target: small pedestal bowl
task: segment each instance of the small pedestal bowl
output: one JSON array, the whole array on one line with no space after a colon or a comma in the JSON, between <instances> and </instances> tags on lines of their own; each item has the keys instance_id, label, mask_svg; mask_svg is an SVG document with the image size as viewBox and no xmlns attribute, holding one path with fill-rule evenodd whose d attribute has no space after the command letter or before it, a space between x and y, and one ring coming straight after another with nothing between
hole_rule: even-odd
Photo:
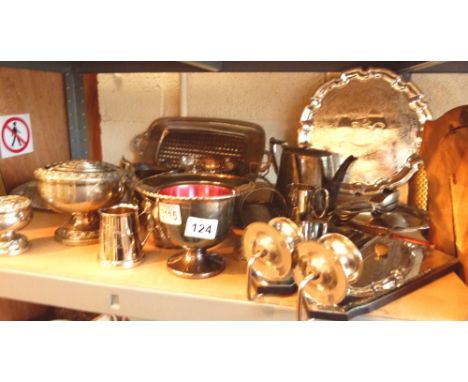
<instances>
[{"instance_id":1,"label":"small pedestal bowl","mask_svg":"<svg viewBox=\"0 0 468 382\"><path fill-rule=\"evenodd\" d=\"M24 196L12 195L7 196L0 196L0 255L7 255L14 256L24 252L31 246L25 235L15 232L25 227L32 220L32 203L30 199Z\"/></svg>"},{"instance_id":2,"label":"small pedestal bowl","mask_svg":"<svg viewBox=\"0 0 468 382\"><path fill-rule=\"evenodd\" d=\"M60 227L55 231L55 238L64 244L71 245L83 245L97 243L99 239L99 219L98 210L118 203L124 195L126 178L124 171L108 163L83 160L73 160L73 161L57 163L35 170L34 174L38 182L38 192L51 208L59 212L72 213L71 218L67 224Z\"/></svg>"},{"instance_id":3,"label":"small pedestal bowl","mask_svg":"<svg viewBox=\"0 0 468 382\"><path fill-rule=\"evenodd\" d=\"M169 257L167 265L169 270L176 275L187 278L206 278L218 274L224 270L225 264L223 257L213 253L208 253L206 249L215 246L226 238L230 231L232 224L236 193L234 188L216 183L200 181L184 184L174 184L165 186L159 189L157 195L158 223L166 236L175 246L184 248L185 252Z\"/></svg>"}]
</instances>

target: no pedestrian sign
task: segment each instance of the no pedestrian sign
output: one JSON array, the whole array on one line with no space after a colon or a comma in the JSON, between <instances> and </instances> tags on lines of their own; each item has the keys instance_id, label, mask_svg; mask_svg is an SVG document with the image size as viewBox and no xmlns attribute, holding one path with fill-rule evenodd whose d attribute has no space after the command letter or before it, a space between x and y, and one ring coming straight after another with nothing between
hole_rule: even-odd
<instances>
[{"instance_id":1,"label":"no pedestrian sign","mask_svg":"<svg viewBox=\"0 0 468 382\"><path fill-rule=\"evenodd\" d=\"M14 156L21 155L33 152L33 144L31 124L29 114L16 115L0 116L0 125L1 129L0 134L0 154L1 158L6 158Z\"/></svg>"}]
</instances>

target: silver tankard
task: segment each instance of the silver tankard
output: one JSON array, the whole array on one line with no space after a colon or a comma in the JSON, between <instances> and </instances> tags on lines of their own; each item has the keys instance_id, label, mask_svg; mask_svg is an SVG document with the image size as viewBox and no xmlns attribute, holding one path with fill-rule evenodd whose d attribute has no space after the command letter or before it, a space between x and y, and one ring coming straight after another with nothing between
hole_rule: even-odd
<instances>
[{"instance_id":1,"label":"silver tankard","mask_svg":"<svg viewBox=\"0 0 468 382\"><path fill-rule=\"evenodd\" d=\"M139 215L137 205L127 204L120 204L99 210L100 218L100 249L98 258L102 265L128 268L135 266L144 259L144 254L142 250L154 228L150 227L143 240L140 239L140 229L139 216L145 213L146 209Z\"/></svg>"}]
</instances>

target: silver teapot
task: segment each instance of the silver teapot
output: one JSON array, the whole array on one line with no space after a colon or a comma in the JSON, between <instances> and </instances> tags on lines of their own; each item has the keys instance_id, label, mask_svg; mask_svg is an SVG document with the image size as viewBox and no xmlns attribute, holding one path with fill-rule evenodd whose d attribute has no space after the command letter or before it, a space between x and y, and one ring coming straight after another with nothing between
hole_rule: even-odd
<instances>
[{"instance_id":1,"label":"silver teapot","mask_svg":"<svg viewBox=\"0 0 468 382\"><path fill-rule=\"evenodd\" d=\"M340 165L341 158L338 154L327 151L301 147L291 147L284 141L274 138L270 138L270 149L272 153L272 163L277 176L276 188L285 198L288 202L288 206L291 217L296 214L292 211L296 210L298 215L303 217L306 214L308 206L308 191L312 191L323 188L327 190L329 194L329 201L328 210L332 211L335 207L341 184L348 168L356 158L352 156L347 157ZM281 159L279 165L276 157L278 145L282 147Z\"/></svg>"}]
</instances>

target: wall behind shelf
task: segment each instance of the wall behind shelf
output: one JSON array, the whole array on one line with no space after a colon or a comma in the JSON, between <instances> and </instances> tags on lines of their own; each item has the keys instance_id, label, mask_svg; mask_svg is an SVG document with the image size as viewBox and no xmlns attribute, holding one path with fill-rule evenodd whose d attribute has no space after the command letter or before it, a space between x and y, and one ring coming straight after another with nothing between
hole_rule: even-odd
<instances>
[{"instance_id":1,"label":"wall behind shelf","mask_svg":"<svg viewBox=\"0 0 468 382\"><path fill-rule=\"evenodd\" d=\"M286 138L291 144L295 141L299 118L304 107L317 88L327 80L336 75L332 73L188 73L183 81L178 73L162 73L153 74L98 74L98 83L102 137L103 159L117 164L122 155L130 156L129 143L134 136L146 130L153 120L165 116L179 116L182 104L186 104L187 115L193 116L231 118L254 122L263 126L268 137ZM411 79L425 93L434 118L457 106L468 103L468 74L414 74Z\"/></svg>"},{"instance_id":2,"label":"wall behind shelf","mask_svg":"<svg viewBox=\"0 0 468 382\"><path fill-rule=\"evenodd\" d=\"M146 130L152 121L163 116L179 116L180 88L179 74L175 73L151 74L98 74L98 92L101 122L101 132L102 154L103 160L109 162L117 164L123 155L130 159L129 143L134 136Z\"/></svg>"}]
</instances>

